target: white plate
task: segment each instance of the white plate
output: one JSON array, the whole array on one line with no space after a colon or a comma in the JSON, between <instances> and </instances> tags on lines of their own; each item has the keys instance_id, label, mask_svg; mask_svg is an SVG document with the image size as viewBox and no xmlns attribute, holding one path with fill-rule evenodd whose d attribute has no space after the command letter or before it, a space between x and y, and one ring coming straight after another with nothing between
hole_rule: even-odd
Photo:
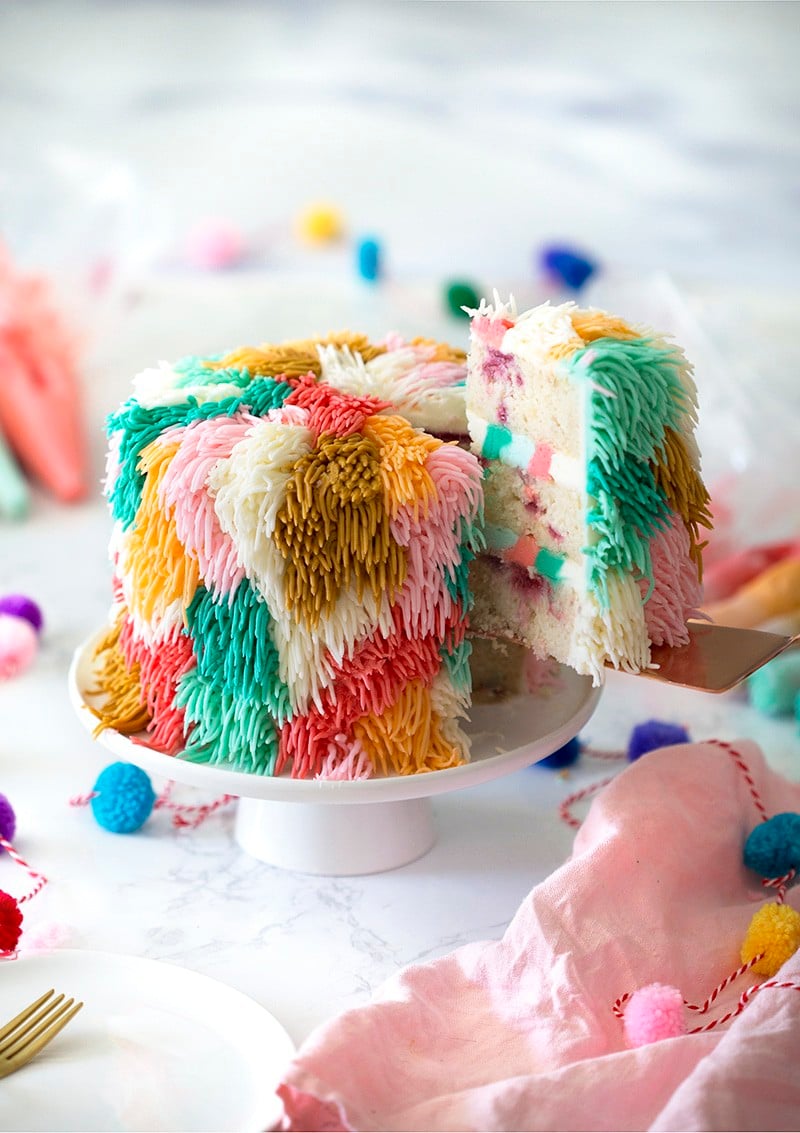
<instances>
[{"instance_id":1,"label":"white plate","mask_svg":"<svg viewBox=\"0 0 800 1133\"><path fill-rule=\"evenodd\" d=\"M282 1109L274 1091L295 1048L290 1038L270 1013L241 993L196 972L147 959L102 952L66 950L0 964L0 1021L8 1020L51 987L84 1002L84 1008L35 1060L0 1083L0 1128L8 1130L110 1131L114 1130L255 1131L267 1129L278 1120Z\"/></svg>"},{"instance_id":2,"label":"white plate","mask_svg":"<svg viewBox=\"0 0 800 1133\"><path fill-rule=\"evenodd\" d=\"M214 765L192 763L139 744L110 728L99 732L97 741L119 757L135 763L147 772L193 785L246 798L299 803L380 803L427 797L479 784L529 765L557 750L575 736L593 715L602 689L593 687L589 678L561 665L553 687L493 704L473 705L465 729L472 739L471 762L456 767L414 775L381 777L356 781L306 780L250 774ZM92 699L86 691L94 685L94 643L105 631L101 630L76 650L68 677L70 698L81 722L93 735L98 721L88 705Z\"/></svg>"}]
</instances>

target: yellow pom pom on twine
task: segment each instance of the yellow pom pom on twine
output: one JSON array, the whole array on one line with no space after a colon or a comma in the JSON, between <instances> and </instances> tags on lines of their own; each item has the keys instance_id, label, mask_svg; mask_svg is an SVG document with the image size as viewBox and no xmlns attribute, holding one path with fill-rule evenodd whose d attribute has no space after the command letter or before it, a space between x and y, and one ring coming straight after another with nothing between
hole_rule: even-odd
<instances>
[{"instance_id":1,"label":"yellow pom pom on twine","mask_svg":"<svg viewBox=\"0 0 800 1133\"><path fill-rule=\"evenodd\" d=\"M333 205L322 203L314 203L302 210L298 216L295 225L298 236L306 243L313 245L319 245L338 241L344 234L344 223L342 213Z\"/></svg>"},{"instance_id":2,"label":"yellow pom pom on twine","mask_svg":"<svg viewBox=\"0 0 800 1133\"><path fill-rule=\"evenodd\" d=\"M747 964L757 956L763 955L752 967L753 972L769 977L774 976L785 962L800 949L800 913L785 904L770 903L765 905L754 914L741 950L742 961Z\"/></svg>"}]
</instances>

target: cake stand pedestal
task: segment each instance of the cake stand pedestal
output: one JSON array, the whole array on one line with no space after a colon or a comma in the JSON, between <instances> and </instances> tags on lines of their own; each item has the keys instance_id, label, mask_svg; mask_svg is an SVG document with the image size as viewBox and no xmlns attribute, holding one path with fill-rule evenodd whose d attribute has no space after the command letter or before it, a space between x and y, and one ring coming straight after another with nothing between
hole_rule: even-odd
<instances>
[{"instance_id":1,"label":"cake stand pedestal","mask_svg":"<svg viewBox=\"0 0 800 1133\"><path fill-rule=\"evenodd\" d=\"M96 740L118 758L136 764L148 773L213 792L238 796L235 837L242 849L255 858L284 869L320 875L349 876L381 872L407 864L425 854L437 840L431 797L476 785L520 769L548 756L577 735L595 711L601 690L567 667L561 667L552 685L495 703L473 705L465 728L472 741L471 762L454 768L406 776L394 776L355 781L309 780L254 775L215 765L193 763L164 753L108 728L99 733ZM93 661L95 643L102 631L77 648L69 672L69 696L80 720L91 734L97 726L89 691L95 684Z\"/></svg>"},{"instance_id":2,"label":"cake stand pedestal","mask_svg":"<svg viewBox=\"0 0 800 1133\"><path fill-rule=\"evenodd\" d=\"M362 804L357 803L336 805L272 802L242 797L237 804L235 836L240 846L253 856L272 865L304 873L343 876L348 876L387 871L415 860L425 854L435 843L436 833L431 802L424 798Z\"/></svg>"}]
</instances>

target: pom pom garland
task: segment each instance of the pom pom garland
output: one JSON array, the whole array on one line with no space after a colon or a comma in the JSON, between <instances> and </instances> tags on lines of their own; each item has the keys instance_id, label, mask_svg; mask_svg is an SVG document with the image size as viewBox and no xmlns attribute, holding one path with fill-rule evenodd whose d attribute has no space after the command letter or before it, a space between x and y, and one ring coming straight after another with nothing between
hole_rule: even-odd
<instances>
[{"instance_id":1,"label":"pom pom garland","mask_svg":"<svg viewBox=\"0 0 800 1133\"><path fill-rule=\"evenodd\" d=\"M543 248L539 257L540 267L547 275L572 290L577 291L582 287L597 270L597 265L582 253L573 248L565 246L554 245Z\"/></svg>"},{"instance_id":2,"label":"pom pom garland","mask_svg":"<svg viewBox=\"0 0 800 1133\"><path fill-rule=\"evenodd\" d=\"M16 899L4 891L0 891L0 954L13 954L16 950L21 934L23 917Z\"/></svg>"},{"instance_id":3,"label":"pom pom garland","mask_svg":"<svg viewBox=\"0 0 800 1133\"><path fill-rule=\"evenodd\" d=\"M38 642L36 630L25 618L7 614L0 614L0 679L12 678L23 672L32 662L37 652Z\"/></svg>"},{"instance_id":4,"label":"pom pom garland","mask_svg":"<svg viewBox=\"0 0 800 1133\"><path fill-rule=\"evenodd\" d=\"M91 803L93 815L100 826L114 833L132 833L140 829L152 812L156 797L149 778L144 771L132 764L120 761L107 766L95 781Z\"/></svg>"},{"instance_id":5,"label":"pom pom garland","mask_svg":"<svg viewBox=\"0 0 800 1133\"><path fill-rule=\"evenodd\" d=\"M800 947L800 913L785 904L769 903L758 910L752 919L740 953L743 963L751 963L754 971L769 978L773 977L787 960L791 958Z\"/></svg>"},{"instance_id":6,"label":"pom pom garland","mask_svg":"<svg viewBox=\"0 0 800 1133\"><path fill-rule=\"evenodd\" d=\"M752 831L745 842L744 853L745 865L765 878L778 878L800 868L800 813L784 812L773 816Z\"/></svg>"},{"instance_id":7,"label":"pom pom garland","mask_svg":"<svg viewBox=\"0 0 800 1133\"><path fill-rule=\"evenodd\" d=\"M0 794L0 838L9 842L13 840L14 835L16 828L16 817L13 808L5 795Z\"/></svg>"},{"instance_id":8,"label":"pom pom garland","mask_svg":"<svg viewBox=\"0 0 800 1133\"><path fill-rule=\"evenodd\" d=\"M21 594L10 594L0 597L0 614L7 614L27 620L38 635L42 632L43 625L43 615L41 609L33 599Z\"/></svg>"},{"instance_id":9,"label":"pom pom garland","mask_svg":"<svg viewBox=\"0 0 800 1133\"><path fill-rule=\"evenodd\" d=\"M470 282L462 280L445 281L443 294L445 309L454 317L460 319L467 319L471 316L464 309L477 310L480 305L480 297L476 289Z\"/></svg>"},{"instance_id":10,"label":"pom pom garland","mask_svg":"<svg viewBox=\"0 0 800 1133\"><path fill-rule=\"evenodd\" d=\"M556 769L560 769L575 764L579 759L582 749L581 745L578 738L574 737L556 751L537 762L540 766Z\"/></svg>"},{"instance_id":11,"label":"pom pom garland","mask_svg":"<svg viewBox=\"0 0 800 1133\"><path fill-rule=\"evenodd\" d=\"M357 267L358 273L365 281L372 282L377 281L381 273L381 251L380 246L374 238L364 238L357 247Z\"/></svg>"},{"instance_id":12,"label":"pom pom garland","mask_svg":"<svg viewBox=\"0 0 800 1133\"><path fill-rule=\"evenodd\" d=\"M690 742L690 738L686 729L681 726L653 719L636 726L632 731L627 750L627 757L632 762L651 751L668 746Z\"/></svg>"},{"instance_id":13,"label":"pom pom garland","mask_svg":"<svg viewBox=\"0 0 800 1133\"><path fill-rule=\"evenodd\" d=\"M322 203L317 203L309 206L298 215L295 226L298 235L305 243L313 245L321 245L335 242L342 238L344 231L344 221L341 212L333 205Z\"/></svg>"},{"instance_id":14,"label":"pom pom garland","mask_svg":"<svg viewBox=\"0 0 800 1133\"><path fill-rule=\"evenodd\" d=\"M35 896L47 882L47 878L33 869L16 851L10 840L16 829L16 815L7 797L0 793L0 850L4 850L13 861L24 869L36 883L30 892L18 899L0 889L0 956L14 956L21 935L23 916L19 905Z\"/></svg>"},{"instance_id":15,"label":"pom pom garland","mask_svg":"<svg viewBox=\"0 0 800 1133\"><path fill-rule=\"evenodd\" d=\"M236 796L225 794L208 804L192 805L172 802L170 797L174 784L169 782L159 796L155 793L147 773L135 765L122 761L107 766L99 775L90 794L73 797L69 803L74 806L90 805L94 816L100 826L113 833L133 833L141 829L154 809L169 809L173 811L172 825L178 828L195 828L218 809L235 800Z\"/></svg>"},{"instance_id":16,"label":"pom pom garland","mask_svg":"<svg viewBox=\"0 0 800 1133\"><path fill-rule=\"evenodd\" d=\"M657 1041L685 1034L687 1030L683 998L679 989L658 983L654 983L638 990L631 996L625 1008L623 1016L625 1037L630 1047L638 1047Z\"/></svg>"},{"instance_id":17,"label":"pom pom garland","mask_svg":"<svg viewBox=\"0 0 800 1133\"><path fill-rule=\"evenodd\" d=\"M746 685L750 702L759 712L771 717L792 716L800 690L800 650L793 649L779 656L748 678Z\"/></svg>"},{"instance_id":18,"label":"pom pom garland","mask_svg":"<svg viewBox=\"0 0 800 1133\"><path fill-rule=\"evenodd\" d=\"M677 989L657 983L622 996L613 1003L613 1013L622 1022L626 1041L631 1048L664 1038L709 1031L741 1014L754 993L767 987L800 991L800 983L793 980L778 981L773 978L784 964L800 950L800 913L783 902L787 883L795 876L800 858L800 815L788 811L769 818L750 771L737 749L724 741L712 740L712 744L726 751L744 778L762 822L750 835L745 846L744 859L749 868L768 874L762 883L778 890L776 900L761 907L752 917L741 951L742 967L721 980L702 1005L688 1003ZM683 1009L706 1014L723 990L739 977L751 970L768 979L752 986L742 993L736 1006L720 1017L688 1031L683 1021Z\"/></svg>"}]
</instances>

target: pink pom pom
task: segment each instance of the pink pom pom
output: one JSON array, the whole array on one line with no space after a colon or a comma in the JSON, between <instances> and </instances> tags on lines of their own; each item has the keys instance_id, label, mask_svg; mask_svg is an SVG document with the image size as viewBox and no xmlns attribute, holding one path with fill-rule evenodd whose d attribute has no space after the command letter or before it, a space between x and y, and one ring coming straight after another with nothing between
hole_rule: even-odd
<instances>
[{"instance_id":1,"label":"pink pom pom","mask_svg":"<svg viewBox=\"0 0 800 1133\"><path fill-rule=\"evenodd\" d=\"M0 679L10 678L24 671L31 663L36 655L38 640L35 629L26 619L8 614L0 614Z\"/></svg>"},{"instance_id":2,"label":"pink pom pom","mask_svg":"<svg viewBox=\"0 0 800 1133\"><path fill-rule=\"evenodd\" d=\"M677 988L655 983L638 990L632 995L624 1010L624 1031L629 1047L639 1047L659 1040L678 1036L686 1033L683 996Z\"/></svg>"},{"instance_id":3,"label":"pink pom pom","mask_svg":"<svg viewBox=\"0 0 800 1133\"><path fill-rule=\"evenodd\" d=\"M199 223L189 234L186 245L186 256L189 263L198 268L209 270L223 269L234 265L241 260L244 254L244 241L240 232L232 223L222 219L207 218Z\"/></svg>"}]
</instances>

